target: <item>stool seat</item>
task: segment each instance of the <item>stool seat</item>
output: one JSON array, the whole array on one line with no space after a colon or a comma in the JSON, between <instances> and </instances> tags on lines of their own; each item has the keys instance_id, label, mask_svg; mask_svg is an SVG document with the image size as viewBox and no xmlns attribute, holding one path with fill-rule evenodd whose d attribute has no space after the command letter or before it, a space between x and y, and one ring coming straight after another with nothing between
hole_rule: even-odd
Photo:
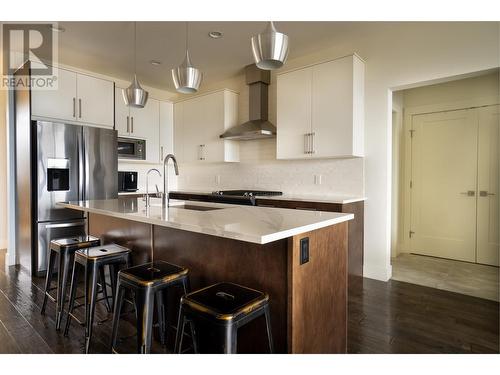
<instances>
[{"instance_id":1,"label":"stool seat","mask_svg":"<svg viewBox=\"0 0 500 375\"><path fill-rule=\"evenodd\" d=\"M130 253L130 250L124 247L120 246L116 244L107 244L109 245L96 246L77 250L75 253L76 256L85 258L90 261L94 260L101 259L108 257L113 257L119 255L121 256L124 253Z\"/></svg>"},{"instance_id":2,"label":"stool seat","mask_svg":"<svg viewBox=\"0 0 500 375\"><path fill-rule=\"evenodd\" d=\"M96 246L100 246L100 239L96 237L89 235L84 235L82 236L78 236L66 238L55 239L51 241L50 246L51 250L58 251L75 251L79 249Z\"/></svg>"},{"instance_id":3,"label":"stool seat","mask_svg":"<svg viewBox=\"0 0 500 375\"><path fill-rule=\"evenodd\" d=\"M258 309L264 305L269 301L269 296L265 293L243 286L227 282L223 282L209 286L186 295L182 297L182 303L186 304L192 309L200 313L209 315L218 320L234 320L243 315L247 315L254 310Z\"/></svg>"},{"instance_id":4,"label":"stool seat","mask_svg":"<svg viewBox=\"0 0 500 375\"><path fill-rule=\"evenodd\" d=\"M120 278L129 281L134 282L142 286L146 286L151 287L156 285L169 283L171 281L176 280L188 274L188 269L163 261L156 261L152 263L148 263L132 267L121 271Z\"/></svg>"}]
</instances>

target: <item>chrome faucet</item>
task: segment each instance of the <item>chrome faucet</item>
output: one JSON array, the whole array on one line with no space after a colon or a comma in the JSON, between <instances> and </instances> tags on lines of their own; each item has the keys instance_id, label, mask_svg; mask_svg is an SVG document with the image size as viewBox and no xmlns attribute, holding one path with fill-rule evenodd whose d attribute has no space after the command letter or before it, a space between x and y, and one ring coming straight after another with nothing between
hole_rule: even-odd
<instances>
[{"instance_id":1,"label":"chrome faucet","mask_svg":"<svg viewBox=\"0 0 500 375\"><path fill-rule=\"evenodd\" d=\"M153 169L149 169L146 176L146 207L150 207L150 198L151 200L149 193L149 176L150 172L157 172L160 177L161 177L161 174L159 170L155 168L151 168Z\"/></svg>"},{"instance_id":2,"label":"chrome faucet","mask_svg":"<svg viewBox=\"0 0 500 375\"><path fill-rule=\"evenodd\" d=\"M163 207L169 207L169 198L168 179L168 175L167 166L169 159L172 159L174 167L175 173L177 175L179 175L178 166L175 156L173 154L170 154L166 155L163 161L163 170L164 186L162 198L162 203Z\"/></svg>"}]
</instances>

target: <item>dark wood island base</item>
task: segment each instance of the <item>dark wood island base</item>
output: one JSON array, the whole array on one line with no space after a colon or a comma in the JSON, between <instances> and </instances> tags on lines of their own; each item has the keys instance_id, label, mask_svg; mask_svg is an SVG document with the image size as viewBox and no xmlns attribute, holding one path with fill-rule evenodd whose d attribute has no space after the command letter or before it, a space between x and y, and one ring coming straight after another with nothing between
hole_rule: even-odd
<instances>
[{"instance_id":1,"label":"dark wood island base","mask_svg":"<svg viewBox=\"0 0 500 375\"><path fill-rule=\"evenodd\" d=\"M271 320L276 353L346 353L347 345L347 269L348 223L344 222L263 245L154 225L113 217L89 213L89 234L101 237L104 243L113 242L132 249L132 264L140 264L151 260L151 246L154 246L154 260L163 260L189 268L191 284L193 290L218 282L226 281L240 284L269 293L270 298ZM266 353L267 345L263 318L249 324L238 331L238 353ZM178 308L179 296L169 295L169 324L175 324ZM303 238L309 238L309 260L301 265L300 243ZM212 351L208 338L209 334L202 331L200 335L201 348Z\"/></svg>"}]
</instances>

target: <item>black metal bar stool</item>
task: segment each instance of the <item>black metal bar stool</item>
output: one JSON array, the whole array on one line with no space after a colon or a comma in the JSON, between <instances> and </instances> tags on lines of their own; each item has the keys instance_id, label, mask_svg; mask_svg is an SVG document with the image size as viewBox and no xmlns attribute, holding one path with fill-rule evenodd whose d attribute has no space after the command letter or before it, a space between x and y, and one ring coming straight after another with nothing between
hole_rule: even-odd
<instances>
[{"instance_id":1,"label":"black metal bar stool","mask_svg":"<svg viewBox=\"0 0 500 375\"><path fill-rule=\"evenodd\" d=\"M237 353L237 329L264 314L270 354L274 352L269 309L269 296L265 293L236 284L224 282L212 285L186 295L181 298L175 347L175 353L181 353L184 330L186 323L192 324L201 321L208 323L221 330L224 336L222 345L224 353ZM197 345L194 345L196 353Z\"/></svg>"},{"instance_id":2,"label":"black metal bar stool","mask_svg":"<svg viewBox=\"0 0 500 375\"><path fill-rule=\"evenodd\" d=\"M122 270L118 274L118 283L115 302L113 319L112 340L112 351L116 353L116 345L120 315L125 293L128 289L134 292L134 297L137 321L137 347L138 353L150 353L151 349L151 345L153 324L153 312L156 298L157 311L160 335L160 340L163 345L166 341L166 333L167 329L166 316L166 295L167 289L175 285L182 285L185 295L189 290L189 270L185 268L163 261L157 261L141 265Z\"/></svg>"},{"instance_id":3,"label":"black metal bar stool","mask_svg":"<svg viewBox=\"0 0 500 375\"><path fill-rule=\"evenodd\" d=\"M89 235L66 238L55 239L50 242L49 257L48 267L46 276L44 298L41 310L41 315L45 314L46 305L48 299L56 303L56 330L60 329L66 296L67 283L69 273L73 260L75 251L79 249L100 245L100 239ZM56 287L51 287L56 259L58 264L57 275L57 283ZM56 288L56 294L55 298L49 294ZM101 283L104 283L101 278Z\"/></svg>"},{"instance_id":4,"label":"black metal bar stool","mask_svg":"<svg viewBox=\"0 0 500 375\"><path fill-rule=\"evenodd\" d=\"M128 268L130 260L130 250L124 247L114 244L110 244L77 250L75 253L70 295L70 304L64 335L68 334L70 324L72 319L85 326L85 353L89 352L92 334L95 308L97 300L97 291L98 287L97 282L98 275L101 273L105 266L112 266L110 270L110 274L112 282L112 295L115 296L116 288L113 281L118 266L123 265ZM84 286L85 290L84 297L85 300L83 305L76 306L77 307L85 306L85 322L80 322L73 313L75 307L76 294L78 281L78 273L82 267L85 272L85 279ZM104 299L108 300L105 295Z\"/></svg>"}]
</instances>

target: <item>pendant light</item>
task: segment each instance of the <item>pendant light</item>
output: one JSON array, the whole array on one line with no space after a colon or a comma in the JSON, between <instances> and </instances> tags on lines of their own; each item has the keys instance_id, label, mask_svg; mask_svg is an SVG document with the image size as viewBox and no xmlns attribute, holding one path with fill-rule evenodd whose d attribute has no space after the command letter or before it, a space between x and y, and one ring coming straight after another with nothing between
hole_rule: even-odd
<instances>
[{"instance_id":1,"label":"pendant light","mask_svg":"<svg viewBox=\"0 0 500 375\"><path fill-rule=\"evenodd\" d=\"M288 35L278 32L274 26L273 22L271 21L263 32L251 38L252 50L255 63L258 68L265 70L273 70L282 67L286 61L288 54Z\"/></svg>"},{"instance_id":2,"label":"pendant light","mask_svg":"<svg viewBox=\"0 0 500 375\"><path fill-rule=\"evenodd\" d=\"M132 82L128 88L122 90L122 94L126 105L130 107L144 108L148 99L148 92L142 88L137 78L136 73L136 67L137 63L136 50L137 47L136 42L137 37L136 28L136 22L134 22L134 78Z\"/></svg>"},{"instance_id":3,"label":"pendant light","mask_svg":"<svg viewBox=\"0 0 500 375\"><path fill-rule=\"evenodd\" d=\"M200 86L202 79L202 75L201 71L193 66L190 59L189 55L188 46L188 24L186 21L186 39L185 46L186 52L185 57L181 65L176 68L172 69L172 76L175 87L178 92L186 94L195 93L197 92Z\"/></svg>"}]
</instances>

